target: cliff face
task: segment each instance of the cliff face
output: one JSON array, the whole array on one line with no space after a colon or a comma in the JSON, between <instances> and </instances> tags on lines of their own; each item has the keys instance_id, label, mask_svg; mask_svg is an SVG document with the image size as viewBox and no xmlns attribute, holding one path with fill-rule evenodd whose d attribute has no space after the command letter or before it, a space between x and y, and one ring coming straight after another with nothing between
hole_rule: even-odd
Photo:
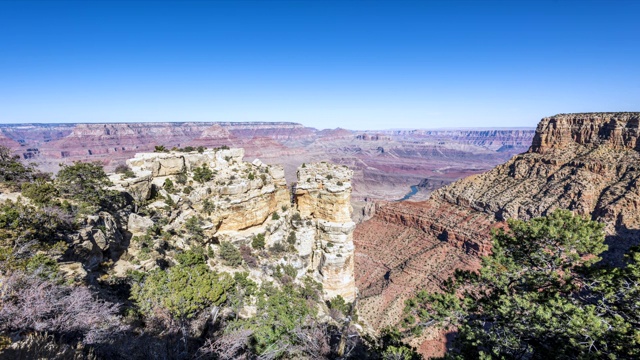
<instances>
[{"instance_id":1,"label":"cliff face","mask_svg":"<svg viewBox=\"0 0 640 360\"><path fill-rule=\"evenodd\" d=\"M447 188L434 192L434 197L495 216L496 220L511 218L525 219L546 214L556 208L566 208L604 222L610 235L640 228L639 209L640 196L637 181L640 174L640 154L638 150L638 125L640 113L596 113L559 115L543 119L539 125L530 150L484 174L462 180Z\"/></svg>"},{"instance_id":2,"label":"cliff face","mask_svg":"<svg viewBox=\"0 0 640 360\"><path fill-rule=\"evenodd\" d=\"M270 255L259 248L253 250L259 252L250 274L257 281L273 276L276 265L289 265L296 269L298 278L310 275L323 284L326 300L339 295L350 301L355 299L355 289L352 233L355 225L351 220L350 194L352 173L346 168L324 163L308 164L297 173L301 183L294 194L289 193L282 166L268 165L257 159L250 163L243 161L244 149L233 148L195 152L142 153L127 161L135 176L129 179L115 173L111 177L117 188L127 192L139 203L152 202L146 205L147 211L165 212L169 220L162 230L169 233L183 233L190 219L197 217L202 223L203 237L185 236L172 240L172 246L186 250L194 246L209 246L217 253L221 242L228 242L238 246L253 247L252 240L262 235ZM135 235L142 235L154 223L147 217L131 214L127 230ZM192 175L204 168L211 171L209 179L197 179ZM278 247L284 249L276 253L272 249ZM292 194L295 200L292 205ZM275 253L281 254L274 258Z\"/></svg>"},{"instance_id":3,"label":"cliff face","mask_svg":"<svg viewBox=\"0 0 640 360\"><path fill-rule=\"evenodd\" d=\"M19 143L16 142L6 136L2 133L0 131L0 146L4 146L12 149L16 149L20 147Z\"/></svg>"},{"instance_id":4,"label":"cliff face","mask_svg":"<svg viewBox=\"0 0 640 360\"><path fill-rule=\"evenodd\" d=\"M297 208L303 217L310 218L317 223L318 235L314 256L318 264L319 271L323 278L324 291L331 297L341 296L348 301L354 301L356 294L354 272L354 254L353 231L356 225L351 219L352 211L351 202L351 180L353 172L347 168L326 163L315 163L298 169L298 181L295 193Z\"/></svg>"},{"instance_id":5,"label":"cliff face","mask_svg":"<svg viewBox=\"0 0 640 360\"><path fill-rule=\"evenodd\" d=\"M638 113L591 113L587 114L562 114L543 119L538 126L529 152L542 153L559 150L572 145L580 145L589 147L598 146L605 146L617 150L633 149L638 150L639 123L640 118Z\"/></svg>"},{"instance_id":6,"label":"cliff face","mask_svg":"<svg viewBox=\"0 0 640 360\"><path fill-rule=\"evenodd\" d=\"M640 190L638 186L640 175L640 156L638 145L640 113L598 113L594 114L561 114L541 120L529 150L484 173L467 177L433 192L429 200L421 203L394 203L381 206L372 219L359 225L355 232L357 285L364 298L361 302L363 316L374 326L389 324L390 314L399 311L402 301L417 289L437 289L443 277L459 267L472 268L479 266L478 255L487 255L490 250L490 230L509 218L527 219L547 214L557 208L566 208L605 223L610 249L604 258L611 262L619 261L628 247L640 243ZM416 261L415 249L423 249L426 253L437 244L447 260L425 268L423 274L410 270ZM388 269L385 275L370 270L379 264ZM390 253L381 251L381 244L386 244L393 249L403 249ZM420 259L422 265L435 262ZM384 238L378 239L377 234L384 234Z\"/></svg>"}]
</instances>

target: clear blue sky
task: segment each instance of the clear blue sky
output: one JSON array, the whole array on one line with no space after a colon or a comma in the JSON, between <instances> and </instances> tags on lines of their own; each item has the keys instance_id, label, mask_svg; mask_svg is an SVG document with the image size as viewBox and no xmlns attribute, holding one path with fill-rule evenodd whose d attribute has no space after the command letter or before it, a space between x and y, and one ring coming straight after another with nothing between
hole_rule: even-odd
<instances>
[{"instance_id":1,"label":"clear blue sky","mask_svg":"<svg viewBox=\"0 0 640 360\"><path fill-rule=\"evenodd\" d=\"M608 111L640 111L640 1L306 1L5 1L0 1L0 123L45 122L212 121L293 121L320 128L344 127L353 129L520 126L534 126L541 117L563 112Z\"/></svg>"}]
</instances>

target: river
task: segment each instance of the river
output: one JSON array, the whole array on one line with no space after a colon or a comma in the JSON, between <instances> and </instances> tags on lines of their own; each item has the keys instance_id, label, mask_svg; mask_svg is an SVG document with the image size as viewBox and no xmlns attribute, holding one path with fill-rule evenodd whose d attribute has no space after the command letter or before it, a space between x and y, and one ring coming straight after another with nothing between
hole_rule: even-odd
<instances>
[{"instance_id":1,"label":"river","mask_svg":"<svg viewBox=\"0 0 640 360\"><path fill-rule=\"evenodd\" d=\"M410 192L406 194L403 198L402 198L397 201L403 201L407 200L416 194L419 190L418 186L416 185L412 185L411 188Z\"/></svg>"}]
</instances>

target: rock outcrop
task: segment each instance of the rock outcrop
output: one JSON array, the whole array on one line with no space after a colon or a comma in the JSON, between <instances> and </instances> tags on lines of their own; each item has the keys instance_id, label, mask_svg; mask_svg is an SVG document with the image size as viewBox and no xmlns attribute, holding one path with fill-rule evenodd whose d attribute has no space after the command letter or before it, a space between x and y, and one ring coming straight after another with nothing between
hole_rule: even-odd
<instances>
[{"instance_id":1,"label":"rock outcrop","mask_svg":"<svg viewBox=\"0 0 640 360\"><path fill-rule=\"evenodd\" d=\"M264 237L266 248L273 254L252 258L253 266L251 274L257 281L273 275L276 267L283 264L295 268L299 277L310 275L323 284L326 300L340 295L350 302L355 299L353 231L356 225L351 220L351 171L345 167L324 163L307 164L298 171L299 182L294 194L288 190L283 167L265 164L257 159L250 163L243 161L244 149L232 148L188 152L142 153L127 161L134 177L117 174L110 175L116 189L129 193L135 202L144 206L145 212L162 213L167 220L160 225L145 215L129 214L127 229L135 238L130 250L133 255L142 249L137 245L150 228L161 225L164 234L183 234L179 236L166 235L166 240L172 248L183 249L205 246L217 253L221 242L228 242L240 247L250 248L255 237ZM160 257L167 245L153 244L154 254ZM148 269L155 265L147 262L138 266ZM200 225L201 233L190 228L195 223ZM225 266L221 263L210 266Z\"/></svg>"},{"instance_id":2,"label":"rock outcrop","mask_svg":"<svg viewBox=\"0 0 640 360\"><path fill-rule=\"evenodd\" d=\"M496 221L512 218L524 219L544 215L557 208L565 208L605 223L612 252L623 251L630 246L639 242L637 233L640 228L640 190L637 183L640 176L640 156L638 145L640 113L592 113L588 114L563 114L543 119L539 125L530 150L520 155L486 173L461 180L450 186L435 192L432 197L494 216Z\"/></svg>"},{"instance_id":3,"label":"rock outcrop","mask_svg":"<svg viewBox=\"0 0 640 360\"><path fill-rule=\"evenodd\" d=\"M354 253L353 232L356 224L351 220L352 212L351 201L351 180L353 172L346 167L325 163L315 163L298 169L298 181L295 193L297 208L303 218L312 218L317 224L318 232L317 246L314 251L314 257L318 263L318 268L323 280L324 290L330 299L339 295L348 301L353 301L356 296L356 291L354 275Z\"/></svg>"},{"instance_id":4,"label":"rock outcrop","mask_svg":"<svg viewBox=\"0 0 640 360\"><path fill-rule=\"evenodd\" d=\"M491 228L504 225L504 220L511 218L526 219L547 214L557 208L569 209L605 224L609 249L604 257L606 261L618 262L629 247L640 243L640 190L637 183L640 178L640 154L638 145L640 113L592 113L588 114L562 114L543 119L538 126L531 146L527 152L517 155L505 163L487 172L467 177L435 191L428 201L391 203L379 206L373 218L360 224L355 231L356 257L356 281L362 298L359 302L361 318L376 328L391 324L397 319L405 298L419 289L436 290L445 278L457 268L472 269L479 266L479 256L489 254Z\"/></svg>"}]
</instances>

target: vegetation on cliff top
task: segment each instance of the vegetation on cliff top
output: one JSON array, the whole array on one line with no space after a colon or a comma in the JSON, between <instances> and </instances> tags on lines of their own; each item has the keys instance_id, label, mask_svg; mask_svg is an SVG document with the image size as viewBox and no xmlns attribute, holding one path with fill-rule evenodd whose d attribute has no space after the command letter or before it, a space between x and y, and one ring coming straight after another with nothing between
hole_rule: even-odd
<instances>
[{"instance_id":1,"label":"vegetation on cliff top","mask_svg":"<svg viewBox=\"0 0 640 360\"><path fill-rule=\"evenodd\" d=\"M182 229L166 229L172 209L151 209L145 201L134 202L130 197L108 189L111 184L100 164L78 162L63 166L55 180L20 162L18 158L9 156L2 159L4 168L15 170L0 181L4 189L18 190L22 186L24 198L0 203L0 357L17 358L67 358L142 359L162 357L168 359L245 359L344 358L381 358L385 350L378 346L375 339L364 340L353 326L345 326L342 320L322 321L318 312L328 310L321 300L322 286L309 277L300 276L294 267L286 264L273 266L273 281L263 281L259 284L249 278L248 269L258 269L258 263L251 247L245 245L239 250L228 241L220 242L218 258L210 247L201 247L204 236L202 213L187 218ZM126 241L126 231L119 227L130 216L140 220L146 229ZM114 261L126 256L139 268L114 277ZM168 244L177 238L190 243L190 250L183 251ZM259 234L254 245L265 256L271 256L265 250L264 234ZM207 167L194 172L203 181L214 174ZM177 191L186 180L165 183L165 190ZM221 260L230 271L212 271L211 264ZM274 259L289 256L285 245L278 243L281 248ZM203 204L203 213L215 211L213 204ZM334 307L342 309L349 305L337 299ZM153 257L158 252L171 252L171 257ZM142 264L154 264L153 270L145 271ZM296 240L289 233L288 244ZM128 246L129 254L118 247ZM131 170L121 167L122 174Z\"/></svg>"},{"instance_id":2,"label":"vegetation on cliff top","mask_svg":"<svg viewBox=\"0 0 640 360\"><path fill-rule=\"evenodd\" d=\"M555 358L630 359L640 357L640 253L637 248L628 253L628 262L625 267L612 269L598 266L599 255L606 249L602 224L583 218L565 210L558 210L547 216L526 221L510 220L508 231L500 230L493 235L493 254L484 258L480 272L458 272L455 277L445 284L445 291L438 293L419 292L416 297L406 301L404 326L416 334L433 324L457 330L457 337L446 358L484 358L516 359Z\"/></svg>"}]
</instances>

